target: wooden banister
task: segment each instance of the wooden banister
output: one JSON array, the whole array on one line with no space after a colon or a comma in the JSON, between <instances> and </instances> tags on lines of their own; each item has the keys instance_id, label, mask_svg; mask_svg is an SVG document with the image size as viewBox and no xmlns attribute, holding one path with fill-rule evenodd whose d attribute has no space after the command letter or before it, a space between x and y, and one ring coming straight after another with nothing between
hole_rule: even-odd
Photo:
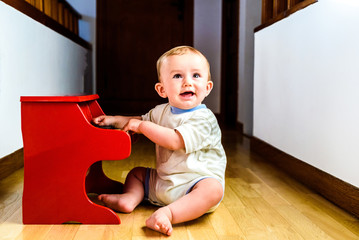
<instances>
[{"instance_id":1,"label":"wooden banister","mask_svg":"<svg viewBox=\"0 0 359 240\"><path fill-rule=\"evenodd\" d=\"M0 0L1 1L13 7L19 11L27 15L37 21L59 33L86 48L91 49L91 44L79 37L79 19L81 19L81 15L65 0Z\"/></svg>"},{"instance_id":2,"label":"wooden banister","mask_svg":"<svg viewBox=\"0 0 359 240\"><path fill-rule=\"evenodd\" d=\"M295 12L304 8L318 1L319 0L262 0L262 24L256 28L255 27L255 32L260 30L282 19L287 17Z\"/></svg>"}]
</instances>

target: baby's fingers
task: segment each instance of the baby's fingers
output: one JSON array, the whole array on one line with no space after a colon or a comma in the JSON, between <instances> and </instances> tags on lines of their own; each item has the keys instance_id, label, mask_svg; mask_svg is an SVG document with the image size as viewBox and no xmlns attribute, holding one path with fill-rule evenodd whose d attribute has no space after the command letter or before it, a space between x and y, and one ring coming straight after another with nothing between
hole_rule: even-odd
<instances>
[{"instance_id":1,"label":"baby's fingers","mask_svg":"<svg viewBox=\"0 0 359 240\"><path fill-rule=\"evenodd\" d=\"M98 117L97 117L93 119L93 122L98 125L100 125L102 123L103 125L105 118L105 116L103 115Z\"/></svg>"}]
</instances>

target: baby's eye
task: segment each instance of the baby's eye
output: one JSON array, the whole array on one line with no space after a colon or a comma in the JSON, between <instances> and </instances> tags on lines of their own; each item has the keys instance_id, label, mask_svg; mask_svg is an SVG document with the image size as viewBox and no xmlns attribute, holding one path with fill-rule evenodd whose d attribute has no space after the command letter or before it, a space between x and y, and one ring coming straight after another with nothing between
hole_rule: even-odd
<instances>
[{"instance_id":1,"label":"baby's eye","mask_svg":"<svg viewBox=\"0 0 359 240\"><path fill-rule=\"evenodd\" d=\"M196 73L192 76L195 78L200 78L200 74Z\"/></svg>"},{"instance_id":2,"label":"baby's eye","mask_svg":"<svg viewBox=\"0 0 359 240\"><path fill-rule=\"evenodd\" d=\"M176 74L172 77L175 78L181 78L181 75L180 74Z\"/></svg>"}]
</instances>

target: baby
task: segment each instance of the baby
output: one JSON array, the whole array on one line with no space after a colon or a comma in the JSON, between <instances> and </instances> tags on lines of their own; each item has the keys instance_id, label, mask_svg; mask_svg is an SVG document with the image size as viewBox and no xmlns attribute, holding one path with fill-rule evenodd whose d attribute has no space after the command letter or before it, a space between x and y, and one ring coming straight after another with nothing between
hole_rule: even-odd
<instances>
[{"instance_id":1,"label":"baby","mask_svg":"<svg viewBox=\"0 0 359 240\"><path fill-rule=\"evenodd\" d=\"M146 220L146 226L167 235L171 235L173 229L172 224L190 221L215 210L223 198L225 181L226 156L221 143L221 132L214 114L201 102L211 92L213 85L210 75L210 67L206 58L197 50L188 46L181 46L172 49L163 54L157 61L157 70L159 82L155 84L155 89L160 96L168 99L168 103L156 106L145 115L133 117L117 116L100 116L92 120L96 124L102 126L110 126L144 135L156 144L156 169L137 167L131 170L127 176L122 194L103 194L99 196L99 200L103 201L107 206L117 211L128 213L133 211L144 199L161 207Z\"/></svg>"}]
</instances>

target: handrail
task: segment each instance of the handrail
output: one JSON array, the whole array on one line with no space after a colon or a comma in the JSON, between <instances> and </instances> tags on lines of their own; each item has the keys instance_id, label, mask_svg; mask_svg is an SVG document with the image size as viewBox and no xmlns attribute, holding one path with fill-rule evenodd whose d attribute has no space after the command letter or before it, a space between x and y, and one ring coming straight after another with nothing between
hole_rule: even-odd
<instances>
[{"instance_id":1,"label":"handrail","mask_svg":"<svg viewBox=\"0 0 359 240\"><path fill-rule=\"evenodd\" d=\"M81 15L74 9L64 0L0 0L1 1L11 6L26 15L57 32L62 35L70 39L80 45L88 49L92 49L91 44L79 37L79 31L78 22L80 18L81 20Z\"/></svg>"},{"instance_id":2,"label":"handrail","mask_svg":"<svg viewBox=\"0 0 359 240\"><path fill-rule=\"evenodd\" d=\"M255 33L256 32L277 22L287 17L295 12L300 10L318 1L319 0L262 0L262 24L254 29Z\"/></svg>"}]
</instances>

